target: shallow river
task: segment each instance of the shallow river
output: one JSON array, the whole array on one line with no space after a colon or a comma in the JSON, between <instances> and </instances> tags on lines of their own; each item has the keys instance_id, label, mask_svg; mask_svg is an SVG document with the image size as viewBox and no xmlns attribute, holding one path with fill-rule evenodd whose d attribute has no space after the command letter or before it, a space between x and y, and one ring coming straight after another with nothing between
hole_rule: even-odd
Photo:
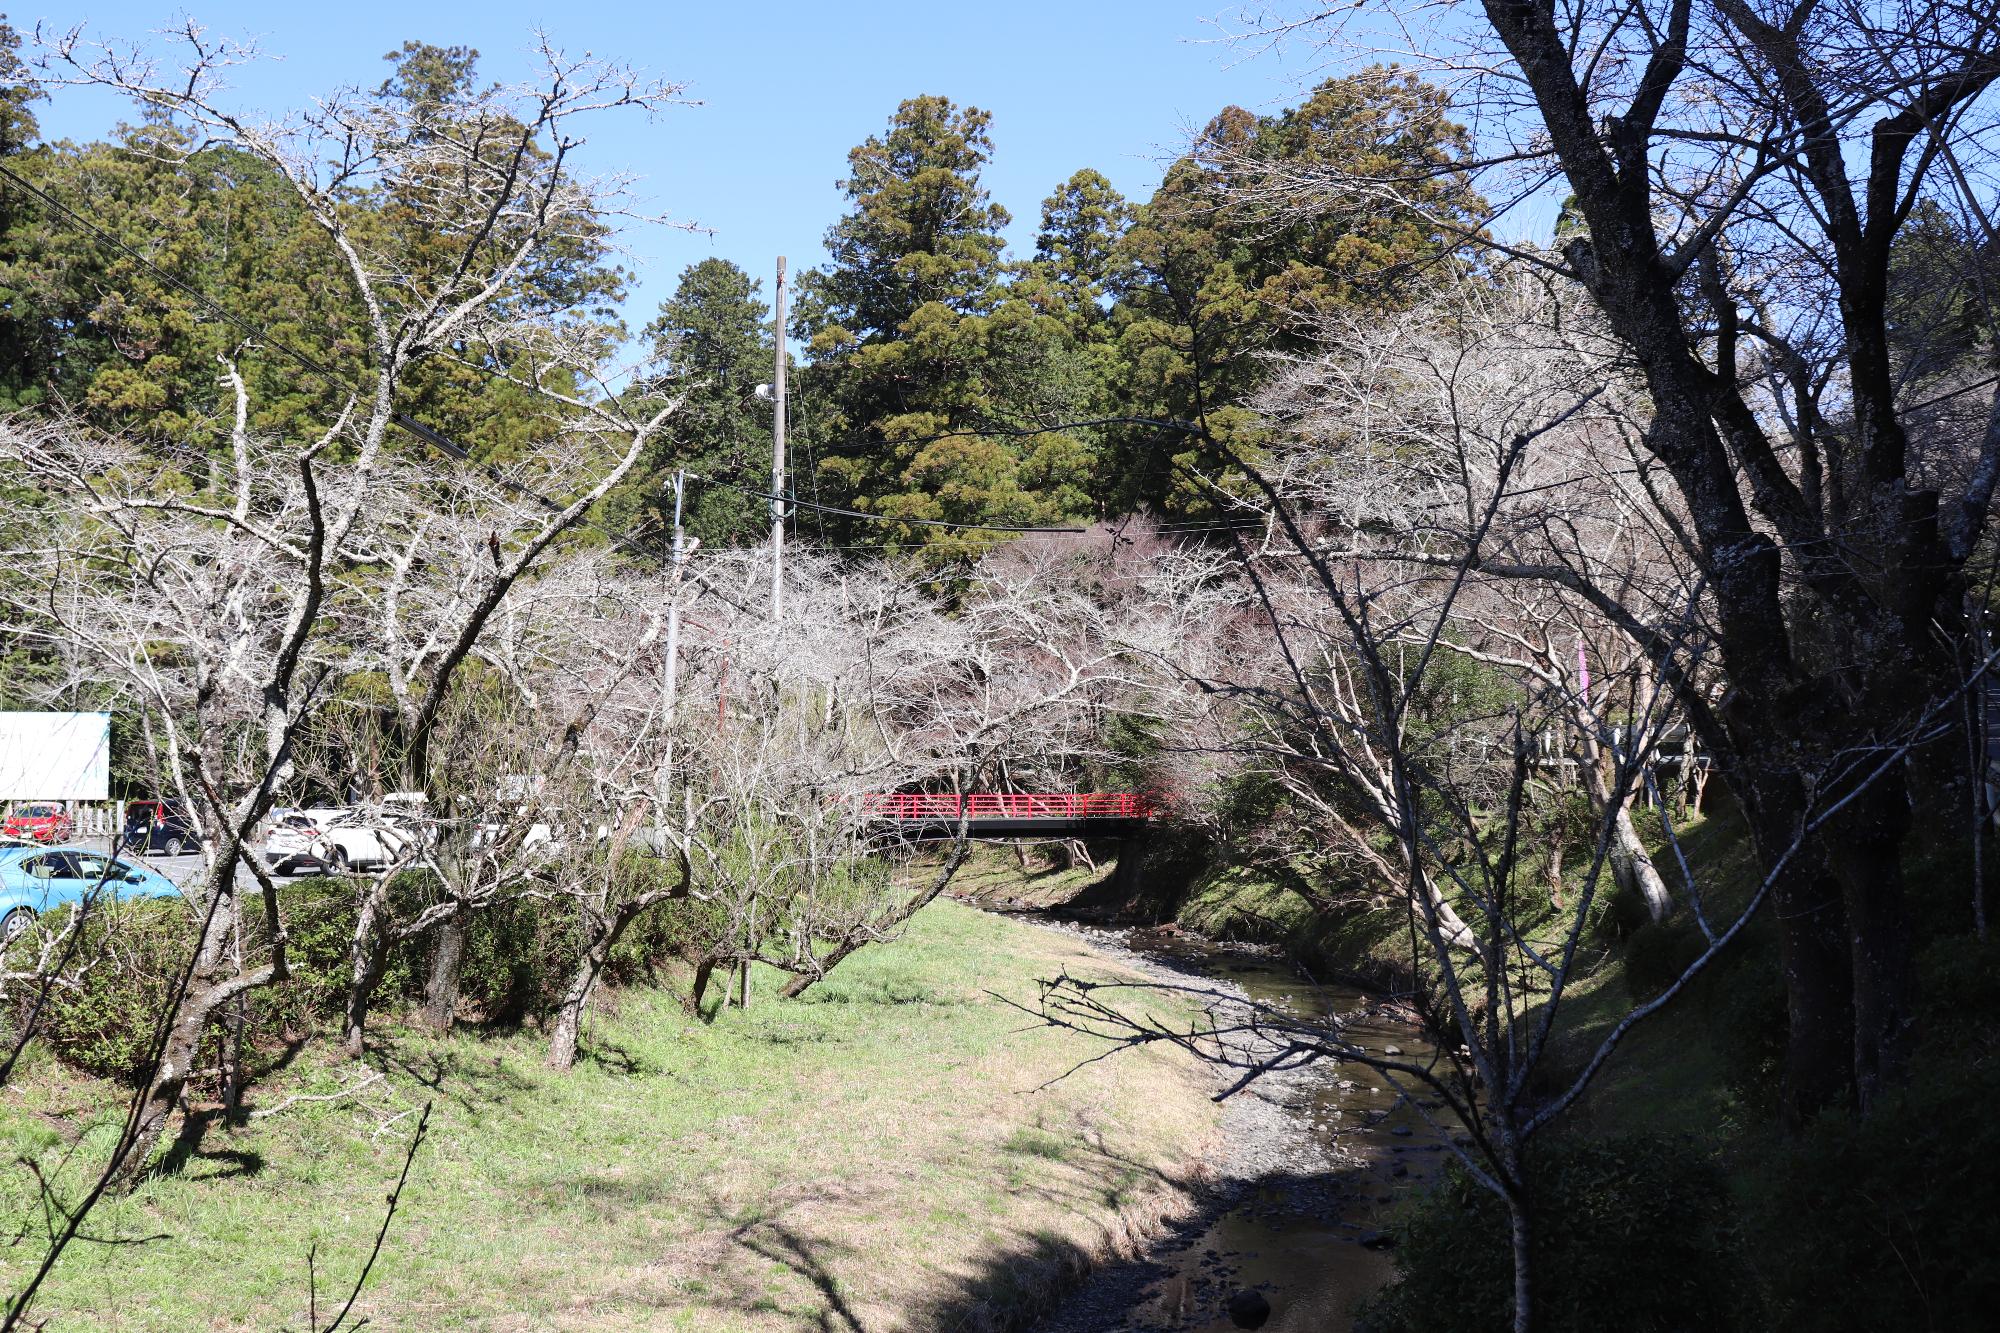
<instances>
[{"instance_id":1,"label":"shallow river","mask_svg":"<svg viewBox=\"0 0 2000 1333\"><path fill-rule=\"evenodd\" d=\"M1392 1268L1379 1231L1390 1205L1436 1176L1449 1152L1421 1113L1365 1065L1326 1063L1283 1090L1266 1091L1286 1108L1305 1140L1301 1151L1251 1165L1250 1179L1221 1205L1137 1264L1094 1281L1043 1326L1050 1333L1173 1330L1177 1333L1222 1333L1239 1327L1226 1308L1232 1296L1249 1288L1261 1292L1270 1304L1265 1333L1324 1333L1351 1328L1353 1304L1388 1281ZM1316 986L1279 961L1180 936L1140 930L1114 934L1125 947L1175 968L1239 985L1253 999L1302 1018L1353 1013L1368 998L1353 989ZM1431 1053L1414 1026L1387 1020L1351 1018L1346 1029L1349 1038L1376 1053L1391 1045L1418 1061Z\"/></svg>"}]
</instances>

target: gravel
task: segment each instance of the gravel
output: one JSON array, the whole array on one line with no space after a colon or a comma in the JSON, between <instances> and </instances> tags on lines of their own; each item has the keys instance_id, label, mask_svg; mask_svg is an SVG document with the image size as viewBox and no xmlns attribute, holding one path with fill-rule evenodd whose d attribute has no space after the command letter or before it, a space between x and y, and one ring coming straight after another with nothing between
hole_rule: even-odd
<instances>
[{"instance_id":1,"label":"gravel","mask_svg":"<svg viewBox=\"0 0 2000 1333\"><path fill-rule=\"evenodd\" d=\"M1305 1106L1311 1089L1329 1075L1311 1067L1273 1073L1224 1101L1221 1125L1205 1164L1209 1175L1195 1210L1156 1239L1144 1256L1110 1263L1086 1279L1053 1313L1034 1326L1036 1333L1102 1333L1127 1321L1151 1285L1171 1273L1171 1265L1221 1217L1242 1206L1256 1184L1274 1178L1302 1181L1354 1163L1331 1146L1296 1108ZM1185 985L1191 977L1226 995L1248 999L1242 988L1221 975L1175 966L1171 960L1127 948L1119 933L1086 926L1042 921L1039 925L1086 939L1093 947L1155 980ZM1337 1204L1335 1198L1303 1185L1296 1196L1260 1206L1322 1215ZM1214 1083L1218 1091L1234 1080L1218 1070Z\"/></svg>"}]
</instances>

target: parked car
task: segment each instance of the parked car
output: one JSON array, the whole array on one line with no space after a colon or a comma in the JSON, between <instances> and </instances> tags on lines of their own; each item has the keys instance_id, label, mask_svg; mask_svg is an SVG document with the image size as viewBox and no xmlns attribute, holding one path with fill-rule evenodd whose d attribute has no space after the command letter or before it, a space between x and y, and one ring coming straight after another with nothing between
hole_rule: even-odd
<instances>
[{"instance_id":1,"label":"parked car","mask_svg":"<svg viewBox=\"0 0 2000 1333\"><path fill-rule=\"evenodd\" d=\"M332 821L322 829L310 848L311 854L335 873L357 870L382 869L409 859L421 848L425 835L423 824L393 814L369 815L356 812Z\"/></svg>"},{"instance_id":2,"label":"parked car","mask_svg":"<svg viewBox=\"0 0 2000 1333\"><path fill-rule=\"evenodd\" d=\"M280 810L273 815L265 841L264 854L267 863L275 873L290 875L324 870L325 864L315 852L315 844L321 840L323 827L350 813L338 808Z\"/></svg>"},{"instance_id":3,"label":"parked car","mask_svg":"<svg viewBox=\"0 0 2000 1333\"><path fill-rule=\"evenodd\" d=\"M191 818L179 802L166 799L128 802L120 845L126 850L147 854L181 855L186 852L199 850L200 838Z\"/></svg>"},{"instance_id":4,"label":"parked car","mask_svg":"<svg viewBox=\"0 0 2000 1333\"><path fill-rule=\"evenodd\" d=\"M36 914L76 902L100 887L116 899L180 897L180 889L160 873L136 864L107 857L104 853L80 848L0 847L0 941L11 942L30 926Z\"/></svg>"},{"instance_id":5,"label":"parked car","mask_svg":"<svg viewBox=\"0 0 2000 1333\"><path fill-rule=\"evenodd\" d=\"M43 802L25 804L15 808L0 825L0 833L44 844L65 842L72 838L74 827L72 818L61 805Z\"/></svg>"}]
</instances>

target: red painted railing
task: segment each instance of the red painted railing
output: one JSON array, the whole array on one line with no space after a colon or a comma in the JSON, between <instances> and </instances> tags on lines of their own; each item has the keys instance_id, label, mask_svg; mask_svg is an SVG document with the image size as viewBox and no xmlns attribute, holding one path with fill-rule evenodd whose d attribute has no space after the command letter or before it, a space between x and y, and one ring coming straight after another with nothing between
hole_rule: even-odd
<instances>
[{"instance_id":1,"label":"red painted railing","mask_svg":"<svg viewBox=\"0 0 2000 1333\"><path fill-rule=\"evenodd\" d=\"M900 821L929 821L969 819L1033 819L1070 820L1094 818L1145 819L1154 815L1156 807L1148 795L1133 793L972 793L961 796L952 794L892 793L863 795L857 799L863 813L872 818Z\"/></svg>"}]
</instances>

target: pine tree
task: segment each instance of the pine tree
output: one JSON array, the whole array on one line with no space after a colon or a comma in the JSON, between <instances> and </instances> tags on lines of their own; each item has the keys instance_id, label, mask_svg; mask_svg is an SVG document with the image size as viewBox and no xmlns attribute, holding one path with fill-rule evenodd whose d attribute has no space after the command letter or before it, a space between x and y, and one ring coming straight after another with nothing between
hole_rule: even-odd
<instances>
[{"instance_id":1,"label":"pine tree","mask_svg":"<svg viewBox=\"0 0 2000 1333\"><path fill-rule=\"evenodd\" d=\"M1120 242L1116 323L1124 372L1123 399L1129 414L1196 424L1231 449L1256 453L1261 435L1256 415L1243 406L1265 373L1265 353L1295 348L1324 313L1360 305L1395 307L1421 288L1434 264L1452 262L1484 212L1484 203L1451 168L1467 147L1465 131L1449 119L1445 93L1394 67L1376 67L1322 83L1301 107L1263 118L1231 106L1209 123L1191 154L1175 163ZM1412 176L1421 168L1431 181L1408 206L1339 206L1307 218L1266 216L1239 200L1254 196L1260 164L1292 170L1337 162L1346 173ZM1136 429L1121 433L1112 467L1123 481L1118 507L1157 504L1189 513L1202 511L1208 502L1186 480L1194 468L1211 474L1217 465L1182 432Z\"/></svg>"},{"instance_id":2,"label":"pine tree","mask_svg":"<svg viewBox=\"0 0 2000 1333\"><path fill-rule=\"evenodd\" d=\"M33 260L32 239L35 212L32 199L8 181L0 180L0 411L11 411L41 401L54 354L41 323L35 317L28 287ZM32 173L31 150L39 135L39 126L32 108L44 95L18 56L20 37L0 14L0 161L12 170Z\"/></svg>"}]
</instances>

